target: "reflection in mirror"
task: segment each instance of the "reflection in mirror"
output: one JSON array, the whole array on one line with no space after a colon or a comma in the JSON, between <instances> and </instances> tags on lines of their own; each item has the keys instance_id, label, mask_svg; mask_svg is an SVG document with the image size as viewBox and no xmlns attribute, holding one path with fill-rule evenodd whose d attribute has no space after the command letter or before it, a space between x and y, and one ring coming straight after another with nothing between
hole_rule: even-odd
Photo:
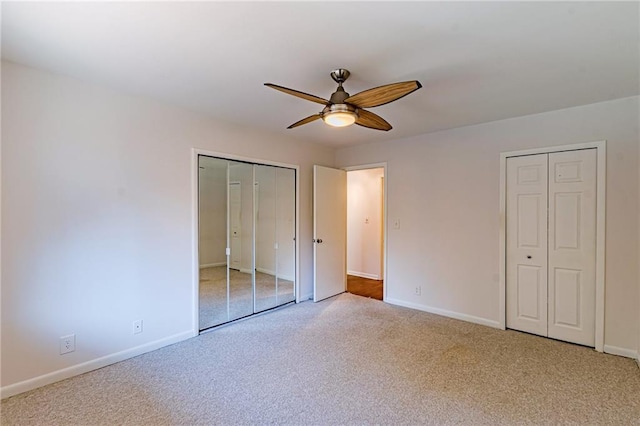
<instances>
[{"instance_id":1,"label":"reflection in mirror","mask_svg":"<svg viewBox=\"0 0 640 426\"><path fill-rule=\"evenodd\" d=\"M272 166L258 165L199 155L199 196L198 200L199 216L199 326L201 330L272 308L295 300L295 170Z\"/></svg>"},{"instance_id":2,"label":"reflection in mirror","mask_svg":"<svg viewBox=\"0 0 640 426\"><path fill-rule=\"evenodd\" d=\"M229 217L229 240L230 253L228 265L229 283L229 321L254 314L253 272L253 164L229 162L229 203L228 207Z\"/></svg>"},{"instance_id":3,"label":"reflection in mirror","mask_svg":"<svg viewBox=\"0 0 640 426\"><path fill-rule=\"evenodd\" d=\"M255 222L256 228L256 313L277 306L276 293L276 250L276 167L256 165L255 171L256 185L255 183L256 203Z\"/></svg>"},{"instance_id":4,"label":"reflection in mirror","mask_svg":"<svg viewBox=\"0 0 640 426\"><path fill-rule=\"evenodd\" d=\"M255 174L256 178L256 285L256 312L272 308L294 300L295 252L295 170L269 166L256 166Z\"/></svg>"},{"instance_id":5,"label":"reflection in mirror","mask_svg":"<svg viewBox=\"0 0 640 426\"><path fill-rule=\"evenodd\" d=\"M276 230L278 250L277 251L277 303L278 305L295 300L294 286L295 278L295 178L295 170L283 168L276 168Z\"/></svg>"},{"instance_id":6,"label":"reflection in mirror","mask_svg":"<svg viewBox=\"0 0 640 426\"><path fill-rule=\"evenodd\" d=\"M227 236L227 165L228 161L211 157L199 156L199 262L200 272L199 295L199 318L200 330L228 321L227 302L227 260L226 256Z\"/></svg>"}]
</instances>

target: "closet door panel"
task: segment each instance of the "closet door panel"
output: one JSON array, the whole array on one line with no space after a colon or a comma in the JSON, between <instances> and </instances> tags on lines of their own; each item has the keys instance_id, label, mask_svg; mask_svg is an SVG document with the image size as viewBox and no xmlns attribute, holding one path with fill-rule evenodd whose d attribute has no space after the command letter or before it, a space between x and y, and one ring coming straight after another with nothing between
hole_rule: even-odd
<instances>
[{"instance_id":1,"label":"closet door panel","mask_svg":"<svg viewBox=\"0 0 640 426\"><path fill-rule=\"evenodd\" d=\"M256 271L256 292L255 311L260 312L277 306L276 278L277 272L276 253L278 249L277 240L276 220L277 202L276 167L255 165L255 197L256 201L255 222L256 231L255 236Z\"/></svg>"},{"instance_id":2,"label":"closet door panel","mask_svg":"<svg viewBox=\"0 0 640 426\"><path fill-rule=\"evenodd\" d=\"M295 204L296 201L295 196L296 192L295 187L295 170L282 168L278 168L276 172L277 199L276 208L276 229L277 247L276 254L277 304L283 304L295 300L295 289L294 285L295 279Z\"/></svg>"},{"instance_id":3,"label":"closet door panel","mask_svg":"<svg viewBox=\"0 0 640 426\"><path fill-rule=\"evenodd\" d=\"M228 266L228 300L229 310L228 321L244 317L254 313L253 269L253 165L239 162L229 162L229 201L228 246L230 250Z\"/></svg>"},{"instance_id":4,"label":"closet door panel","mask_svg":"<svg viewBox=\"0 0 640 426\"><path fill-rule=\"evenodd\" d=\"M549 154L549 316L548 335L553 338L591 346L595 345L595 270L596 248L596 149L562 152Z\"/></svg>"},{"instance_id":5,"label":"closet door panel","mask_svg":"<svg viewBox=\"0 0 640 426\"><path fill-rule=\"evenodd\" d=\"M204 156L199 156L199 183L198 190L199 228L199 329L202 330L228 321L228 278L226 249L227 245L227 207L228 191L227 176L228 160L221 159Z\"/></svg>"},{"instance_id":6,"label":"closet door panel","mask_svg":"<svg viewBox=\"0 0 640 426\"><path fill-rule=\"evenodd\" d=\"M507 257L506 261L507 293L507 327L544 336L547 336L547 165L548 159L546 154L512 157L507 159L507 184L506 209Z\"/></svg>"}]
</instances>

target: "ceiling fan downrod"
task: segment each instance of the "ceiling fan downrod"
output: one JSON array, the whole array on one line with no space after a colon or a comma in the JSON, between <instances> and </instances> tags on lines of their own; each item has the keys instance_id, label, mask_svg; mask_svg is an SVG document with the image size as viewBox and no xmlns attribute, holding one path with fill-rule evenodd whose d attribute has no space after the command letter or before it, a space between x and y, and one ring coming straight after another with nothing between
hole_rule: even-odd
<instances>
[{"instance_id":1,"label":"ceiling fan downrod","mask_svg":"<svg viewBox=\"0 0 640 426\"><path fill-rule=\"evenodd\" d=\"M335 70L331 72L331 76L334 81L338 83L338 87L335 92L331 95L330 100L330 104L344 104L344 100L351 96L343 89L342 83L347 80L351 73L348 70L340 68Z\"/></svg>"}]
</instances>

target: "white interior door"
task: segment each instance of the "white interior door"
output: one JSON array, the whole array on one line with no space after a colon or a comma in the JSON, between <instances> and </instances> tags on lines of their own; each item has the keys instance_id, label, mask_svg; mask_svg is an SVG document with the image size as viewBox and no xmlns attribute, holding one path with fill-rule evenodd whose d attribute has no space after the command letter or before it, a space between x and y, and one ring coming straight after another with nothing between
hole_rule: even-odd
<instances>
[{"instance_id":1,"label":"white interior door","mask_svg":"<svg viewBox=\"0 0 640 426\"><path fill-rule=\"evenodd\" d=\"M548 337L591 346L595 346L595 286L596 230L596 149L561 152L549 154L549 283Z\"/></svg>"},{"instance_id":2,"label":"white interior door","mask_svg":"<svg viewBox=\"0 0 640 426\"><path fill-rule=\"evenodd\" d=\"M595 347L596 257L596 207L597 153L596 148L508 158L506 162L507 172L506 205L506 230L507 234L506 253L507 327L557 339Z\"/></svg>"},{"instance_id":3,"label":"white interior door","mask_svg":"<svg viewBox=\"0 0 640 426\"><path fill-rule=\"evenodd\" d=\"M346 210L347 196L346 171L314 165L313 195L314 243L314 302L319 301L346 291Z\"/></svg>"},{"instance_id":4,"label":"white interior door","mask_svg":"<svg viewBox=\"0 0 640 426\"><path fill-rule=\"evenodd\" d=\"M507 289L506 326L510 328L540 335L547 336L547 198L548 154L541 154L507 158L507 181L506 200L507 204L506 227L507 242L506 247L506 279Z\"/></svg>"}]
</instances>

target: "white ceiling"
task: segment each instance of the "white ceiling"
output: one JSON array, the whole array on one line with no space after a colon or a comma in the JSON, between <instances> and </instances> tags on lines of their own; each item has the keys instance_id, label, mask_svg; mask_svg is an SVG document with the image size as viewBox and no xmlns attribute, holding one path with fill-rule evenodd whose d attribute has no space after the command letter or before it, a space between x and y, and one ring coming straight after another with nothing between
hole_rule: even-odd
<instances>
[{"instance_id":1,"label":"white ceiling","mask_svg":"<svg viewBox=\"0 0 640 426\"><path fill-rule=\"evenodd\" d=\"M566 3L454 2L188 2L58 3L2 2L2 58L133 93L167 101L228 121L336 146L395 139L418 134L635 95L639 93L639 10L637 2L570 2ZM267 81L326 98L336 89L329 72L339 66L353 72L345 87L351 95L374 86L417 78L425 87L399 101L372 109L395 127L387 133L355 126L335 130L318 121L289 131L287 125L321 110L321 106L262 86Z\"/></svg>"}]
</instances>

